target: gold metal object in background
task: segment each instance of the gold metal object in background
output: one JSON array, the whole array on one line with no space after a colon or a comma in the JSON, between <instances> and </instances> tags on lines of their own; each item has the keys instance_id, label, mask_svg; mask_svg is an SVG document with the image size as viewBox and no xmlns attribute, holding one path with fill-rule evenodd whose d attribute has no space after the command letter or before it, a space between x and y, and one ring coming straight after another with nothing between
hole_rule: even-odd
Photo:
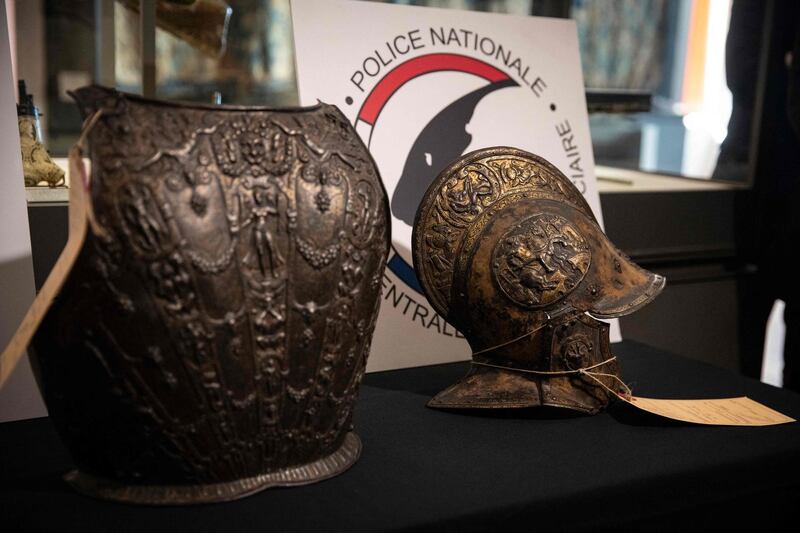
<instances>
[{"instance_id":1,"label":"gold metal object in background","mask_svg":"<svg viewBox=\"0 0 800 533\"><path fill-rule=\"evenodd\" d=\"M53 162L42 141L41 129L39 120L40 114L38 109L33 102L33 96L27 93L24 80L20 80L18 84L19 96L19 104L17 105L18 123L25 187L37 187L41 182L50 187L65 186L65 174L62 168Z\"/></svg>"},{"instance_id":2,"label":"gold metal object in background","mask_svg":"<svg viewBox=\"0 0 800 533\"><path fill-rule=\"evenodd\" d=\"M514 148L498 147L468 153L445 169L431 184L417 212L412 239L415 268L422 288L436 310L466 337L473 351L473 364L464 379L435 396L428 405L439 408L486 408L552 406L593 413L605 407L613 394L630 392L621 379L619 365L609 349L608 325L593 317L608 318L629 314L651 301L662 290L666 279L641 269L614 247L599 227L586 201L567 177L542 158Z\"/></svg>"},{"instance_id":3,"label":"gold metal object in background","mask_svg":"<svg viewBox=\"0 0 800 533\"><path fill-rule=\"evenodd\" d=\"M156 7L156 25L190 44L212 58L220 57L225 51L227 36L228 24L232 11L231 7L225 2L221 0L158 0ZM140 12L140 0L121 0L122 4L133 11Z\"/></svg>"}]
</instances>

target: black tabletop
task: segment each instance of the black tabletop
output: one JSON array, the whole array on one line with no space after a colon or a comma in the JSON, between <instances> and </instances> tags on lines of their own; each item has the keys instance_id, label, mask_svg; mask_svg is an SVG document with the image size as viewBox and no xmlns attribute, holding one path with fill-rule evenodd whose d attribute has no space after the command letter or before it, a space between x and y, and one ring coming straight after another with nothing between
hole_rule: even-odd
<instances>
[{"instance_id":1,"label":"black tabletop","mask_svg":"<svg viewBox=\"0 0 800 533\"><path fill-rule=\"evenodd\" d=\"M511 530L535 531L597 529L697 530L724 525L773 527L800 518L800 423L758 428L708 427L665 421L619 403L597 416L568 416L562 411L526 410L487 416L446 413L425 408L428 398L463 375L467 365L461 363L371 374L366 377L356 412L356 429L365 444L362 457L352 469L333 479L305 487L272 489L235 502L191 507L140 507L99 501L73 493L60 477L72 465L48 418L0 425L0 525L3 531L156 531L231 532L438 530L478 531ZM800 417L800 396L731 373L631 342L613 345L627 380L639 396L684 398L748 396L795 418Z\"/></svg>"}]
</instances>

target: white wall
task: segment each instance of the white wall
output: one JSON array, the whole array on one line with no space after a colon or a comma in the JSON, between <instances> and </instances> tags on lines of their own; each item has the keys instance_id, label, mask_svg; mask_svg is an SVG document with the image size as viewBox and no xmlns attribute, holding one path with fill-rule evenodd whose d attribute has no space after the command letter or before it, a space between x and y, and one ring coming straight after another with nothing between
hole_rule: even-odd
<instances>
[{"instance_id":1,"label":"white wall","mask_svg":"<svg viewBox=\"0 0 800 533\"><path fill-rule=\"evenodd\" d=\"M35 293L31 255L31 247L16 114L16 89L12 76L12 66L6 6L4 0L0 0L0 91L0 201L0 351L6 346L32 301ZM28 359L24 358L0 392L0 422L43 416L47 414L34 380Z\"/></svg>"}]
</instances>

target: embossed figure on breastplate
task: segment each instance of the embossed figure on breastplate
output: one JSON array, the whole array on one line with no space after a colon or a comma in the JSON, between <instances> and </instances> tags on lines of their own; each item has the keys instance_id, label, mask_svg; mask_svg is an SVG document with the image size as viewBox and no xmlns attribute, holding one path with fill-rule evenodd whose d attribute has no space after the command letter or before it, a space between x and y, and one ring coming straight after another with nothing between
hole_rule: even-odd
<instances>
[{"instance_id":1,"label":"embossed figure on breastplate","mask_svg":"<svg viewBox=\"0 0 800 533\"><path fill-rule=\"evenodd\" d=\"M651 301L663 289L665 278L639 268L611 244L598 225L589 206L574 185L552 165L538 156L513 148L499 147L471 152L453 163L430 184L417 213L412 236L414 265L422 287L434 308L465 335L474 354L471 368L462 380L435 396L427 405L437 408L454 409L553 406L594 413L606 406L613 395L626 392L619 365L610 350L607 324L596 318L618 317L634 311Z\"/></svg>"},{"instance_id":2,"label":"embossed figure on breastplate","mask_svg":"<svg viewBox=\"0 0 800 533\"><path fill-rule=\"evenodd\" d=\"M302 484L324 479L344 471L357 460L362 445L352 429L353 410L375 327L389 239L387 196L370 155L339 109L326 105L284 110L168 103L140 98L97 86L80 89L74 95L84 116L102 112L88 137L92 162L92 200L95 218L108 237L89 235L76 265L33 341L37 374L52 418L78 468L66 478L80 491L103 498L149 504L197 503L234 499L270 486Z\"/></svg>"}]
</instances>

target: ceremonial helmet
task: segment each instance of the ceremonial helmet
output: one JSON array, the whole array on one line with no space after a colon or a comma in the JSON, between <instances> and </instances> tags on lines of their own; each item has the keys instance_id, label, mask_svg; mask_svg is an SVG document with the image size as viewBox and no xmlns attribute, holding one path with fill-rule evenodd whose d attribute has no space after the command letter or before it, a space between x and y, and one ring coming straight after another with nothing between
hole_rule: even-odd
<instances>
[{"instance_id":1,"label":"ceremonial helmet","mask_svg":"<svg viewBox=\"0 0 800 533\"><path fill-rule=\"evenodd\" d=\"M442 171L429 188L418 210L412 237L414 263L421 286L434 308L465 336L473 352L472 366L465 377L433 398L427 405L438 408L480 408L552 406L593 413L604 407L615 393L625 390L618 363L609 350L609 324L597 319L627 315L651 301L664 287L666 278L639 268L607 239L581 193L568 178L543 158L517 149L497 146L466 154Z\"/></svg>"}]
</instances>

